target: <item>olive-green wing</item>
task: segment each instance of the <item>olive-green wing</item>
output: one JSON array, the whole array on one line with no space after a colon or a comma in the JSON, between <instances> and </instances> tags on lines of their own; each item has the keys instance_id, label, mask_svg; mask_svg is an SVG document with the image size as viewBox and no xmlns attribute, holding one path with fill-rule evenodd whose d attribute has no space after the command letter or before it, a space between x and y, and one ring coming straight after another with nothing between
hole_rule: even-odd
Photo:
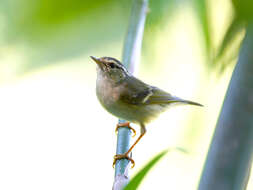
<instances>
[{"instance_id":1,"label":"olive-green wing","mask_svg":"<svg viewBox=\"0 0 253 190\"><path fill-rule=\"evenodd\" d=\"M145 103L145 102L149 96L153 94L152 92L152 88L148 85L138 79L134 77L129 77L121 84L120 85L124 87L121 92L120 99L122 101L129 104L137 105Z\"/></svg>"},{"instance_id":2,"label":"olive-green wing","mask_svg":"<svg viewBox=\"0 0 253 190\"><path fill-rule=\"evenodd\" d=\"M191 101L182 99L172 95L158 88L154 87L152 87L152 95L149 96L145 102L145 104L168 104L173 103L188 104L193 105L202 106L201 104Z\"/></svg>"},{"instance_id":3,"label":"olive-green wing","mask_svg":"<svg viewBox=\"0 0 253 190\"><path fill-rule=\"evenodd\" d=\"M120 99L125 102L129 104L140 105L163 104L178 103L195 105L202 106L201 104L194 102L186 100L181 99L170 94L156 87L150 86L137 79L137 78L132 77L125 81L124 85L125 87L121 95Z\"/></svg>"}]
</instances>

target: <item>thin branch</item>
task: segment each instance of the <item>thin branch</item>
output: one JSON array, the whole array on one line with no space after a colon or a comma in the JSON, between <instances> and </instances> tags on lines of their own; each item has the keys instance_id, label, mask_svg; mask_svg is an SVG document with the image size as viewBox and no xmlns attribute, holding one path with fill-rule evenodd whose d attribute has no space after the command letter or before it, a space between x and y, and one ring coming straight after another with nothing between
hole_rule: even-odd
<instances>
[{"instance_id":1,"label":"thin branch","mask_svg":"<svg viewBox=\"0 0 253 190\"><path fill-rule=\"evenodd\" d=\"M126 35L123 51L122 63L128 68L129 72L133 74L136 73L138 64L139 63L142 43L143 34L146 17L147 12L148 8L148 0L133 0L132 8L131 13L127 36ZM129 161L125 159L117 160L115 167L115 179L114 181L113 190L121 190L127 184L129 180L128 171L129 165ZM127 128L119 128L118 131L117 143L117 147L116 154L123 154L129 149L130 145L131 131ZM119 119L119 123L126 122L123 120Z\"/></svg>"}]
</instances>

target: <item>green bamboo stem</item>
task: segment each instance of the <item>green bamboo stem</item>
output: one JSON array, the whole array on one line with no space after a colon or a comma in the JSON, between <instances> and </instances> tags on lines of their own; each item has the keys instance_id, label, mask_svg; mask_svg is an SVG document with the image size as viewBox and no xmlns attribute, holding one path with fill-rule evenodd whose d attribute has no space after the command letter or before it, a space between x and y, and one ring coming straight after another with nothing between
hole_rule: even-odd
<instances>
[{"instance_id":1,"label":"green bamboo stem","mask_svg":"<svg viewBox=\"0 0 253 190\"><path fill-rule=\"evenodd\" d=\"M127 36L126 36L124 44L122 61L124 65L128 68L129 72L133 74L136 73L137 65L139 62L140 57L143 34L147 11L148 9L148 0L133 0L132 8L131 13ZM113 189L116 190L120 190L129 182L128 169L129 162L127 159L117 160L115 167L115 177ZM118 130L116 154L122 154L126 152L130 147L131 131L127 128L119 128ZM123 119L119 119L119 123L125 122Z\"/></svg>"},{"instance_id":2,"label":"green bamboo stem","mask_svg":"<svg viewBox=\"0 0 253 190\"><path fill-rule=\"evenodd\" d=\"M241 48L238 62L234 70L219 118L207 158L203 172L198 189L199 190L246 190L247 185L253 158L253 82L253 22L247 26L246 35Z\"/></svg>"}]
</instances>

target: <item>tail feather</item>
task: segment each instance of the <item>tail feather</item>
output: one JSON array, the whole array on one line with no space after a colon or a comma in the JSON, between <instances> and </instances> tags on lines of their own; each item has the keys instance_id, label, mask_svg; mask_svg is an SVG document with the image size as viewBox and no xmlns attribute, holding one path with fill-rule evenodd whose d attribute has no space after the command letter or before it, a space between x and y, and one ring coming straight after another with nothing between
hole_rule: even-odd
<instances>
[{"instance_id":1,"label":"tail feather","mask_svg":"<svg viewBox=\"0 0 253 190\"><path fill-rule=\"evenodd\" d=\"M203 107L203 105L196 102L191 101L182 99L177 97L172 97L174 98L170 101L173 102L178 103L182 103L192 105L199 106Z\"/></svg>"},{"instance_id":2,"label":"tail feather","mask_svg":"<svg viewBox=\"0 0 253 190\"><path fill-rule=\"evenodd\" d=\"M187 104L199 106L203 107L203 105L196 102L186 100L182 100L184 101L180 101Z\"/></svg>"}]
</instances>

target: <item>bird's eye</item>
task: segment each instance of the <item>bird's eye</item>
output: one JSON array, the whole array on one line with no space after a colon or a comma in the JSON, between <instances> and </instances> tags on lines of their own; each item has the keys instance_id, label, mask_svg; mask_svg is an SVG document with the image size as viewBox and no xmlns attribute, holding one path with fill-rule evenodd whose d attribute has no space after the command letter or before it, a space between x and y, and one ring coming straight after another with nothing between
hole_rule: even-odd
<instances>
[{"instance_id":1,"label":"bird's eye","mask_svg":"<svg viewBox=\"0 0 253 190\"><path fill-rule=\"evenodd\" d=\"M109 66L113 69L114 68L121 69L121 67L120 67L114 63L110 63Z\"/></svg>"},{"instance_id":2,"label":"bird's eye","mask_svg":"<svg viewBox=\"0 0 253 190\"><path fill-rule=\"evenodd\" d=\"M117 66L113 63L111 63L110 66L111 68L115 68Z\"/></svg>"}]
</instances>

